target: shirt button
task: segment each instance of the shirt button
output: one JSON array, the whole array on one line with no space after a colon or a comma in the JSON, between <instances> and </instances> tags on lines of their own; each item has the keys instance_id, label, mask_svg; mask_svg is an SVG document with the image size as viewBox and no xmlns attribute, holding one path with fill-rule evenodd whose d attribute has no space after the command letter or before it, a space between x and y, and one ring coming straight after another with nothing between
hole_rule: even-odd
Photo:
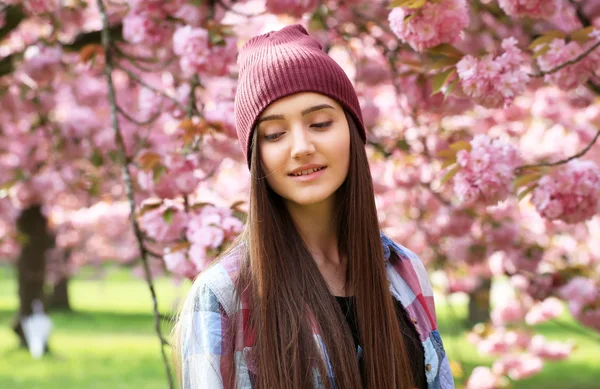
<instances>
[{"instance_id":1,"label":"shirt button","mask_svg":"<svg viewBox=\"0 0 600 389\"><path fill-rule=\"evenodd\" d=\"M431 371L432 366L430 365L432 364L426 364L426 369L428 372Z\"/></svg>"},{"instance_id":2,"label":"shirt button","mask_svg":"<svg viewBox=\"0 0 600 389\"><path fill-rule=\"evenodd\" d=\"M415 324L417 324L417 319L415 317L411 317L412 322Z\"/></svg>"}]
</instances>

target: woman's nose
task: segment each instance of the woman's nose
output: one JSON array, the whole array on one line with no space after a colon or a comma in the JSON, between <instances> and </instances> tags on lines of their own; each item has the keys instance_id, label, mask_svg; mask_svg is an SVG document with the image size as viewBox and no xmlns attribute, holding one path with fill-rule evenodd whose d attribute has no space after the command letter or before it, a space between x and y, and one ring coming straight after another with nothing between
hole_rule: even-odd
<instances>
[{"instance_id":1,"label":"woman's nose","mask_svg":"<svg viewBox=\"0 0 600 389\"><path fill-rule=\"evenodd\" d=\"M309 155L315 152L315 148L313 143L307 130L303 129L297 129L294 133L293 138L293 142L291 150L291 156L296 159L304 156Z\"/></svg>"}]
</instances>

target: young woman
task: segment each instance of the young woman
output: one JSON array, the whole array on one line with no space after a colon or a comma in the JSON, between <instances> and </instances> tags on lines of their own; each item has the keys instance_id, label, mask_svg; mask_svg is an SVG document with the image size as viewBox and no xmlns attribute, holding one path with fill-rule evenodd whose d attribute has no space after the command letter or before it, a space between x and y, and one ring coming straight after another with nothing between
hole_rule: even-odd
<instances>
[{"instance_id":1,"label":"young woman","mask_svg":"<svg viewBox=\"0 0 600 389\"><path fill-rule=\"evenodd\" d=\"M358 100L352 85L344 72L300 25L292 25L277 31L255 37L245 44L239 55L240 74L235 103L235 113L238 136L251 173L251 191L246 229L230 249L196 279L180 315L174 334L174 342L183 389L302 389L306 388L371 389L448 389L454 386L447 358L437 329L432 291L425 268L415 253L392 241L379 231L372 181L364 145L366 136Z\"/></svg>"}]
</instances>

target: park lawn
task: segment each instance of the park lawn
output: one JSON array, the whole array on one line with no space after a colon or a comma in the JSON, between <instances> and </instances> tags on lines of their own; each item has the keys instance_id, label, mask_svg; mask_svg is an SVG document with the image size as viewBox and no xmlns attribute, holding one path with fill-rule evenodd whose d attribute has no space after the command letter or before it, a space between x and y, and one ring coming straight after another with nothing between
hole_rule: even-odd
<instances>
[{"instance_id":1,"label":"park lawn","mask_svg":"<svg viewBox=\"0 0 600 389\"><path fill-rule=\"evenodd\" d=\"M152 306L148 290L144 282L131 276L124 270L108 269L108 277L103 280L95 280L80 276L71 283L70 292L74 313L52 313L54 328L51 340L52 355L39 360L33 360L26 351L18 349L16 339L8 325L17 306L16 287L10 269L0 267L0 389L30 389L109 388L113 389L146 388L168 388L160 354L160 346L154 332ZM513 387L519 389L541 388L546 389L563 389L567 388L588 389L597 388L600 381L600 343L590 338L565 329L558 324L547 323L539 327L542 333L551 340L573 339L579 346L568 361L547 363L542 373L530 379L514 383ZM461 317L465 314L465 304L454 302L451 307L444 301L438 301L438 315L445 346L451 360L460 361L466 378L472 367L491 361L481 357L465 339ZM160 310L170 312L189 287L189 282L176 287L169 279L159 279L156 286ZM169 324L163 321L164 332L168 334ZM463 378L457 376L457 387L461 386ZM563 321L573 324L566 316Z\"/></svg>"}]
</instances>

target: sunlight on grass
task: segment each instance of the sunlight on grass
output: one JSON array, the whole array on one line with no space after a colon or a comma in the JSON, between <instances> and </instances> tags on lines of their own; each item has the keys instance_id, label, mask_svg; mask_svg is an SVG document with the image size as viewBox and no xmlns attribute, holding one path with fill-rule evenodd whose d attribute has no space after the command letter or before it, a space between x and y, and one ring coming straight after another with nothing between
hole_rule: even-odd
<instances>
[{"instance_id":1,"label":"sunlight on grass","mask_svg":"<svg viewBox=\"0 0 600 389\"><path fill-rule=\"evenodd\" d=\"M26 351L17 348L17 341L9 326L17 305L16 285L10 269L0 267L0 389L54 389L89 388L93 389L166 388L167 384L160 354L160 346L154 331L154 321L149 291L143 280L133 278L126 269L110 269L106 280L91 280L89 276L79 277L71 283L70 292L74 313L52 313L54 328L51 340L52 354L39 361L33 360ZM539 328L548 339L563 341L572 338L579 346L568 361L547 363L542 373L535 377L513 384L515 389L562 389L566 388L589 389L596 388L600 378L600 344L583 335L571 332L555 323L544 323ZM464 301L453 299L449 306L447 299L437 298L438 318L446 349L451 360L459 361L465 371L465 378L457 377L457 388L475 366L490 363L491 359L481 357L473 346L466 341L463 320L467 312ZM189 281L177 286L167 279L159 279L156 286L161 312L169 314L189 289ZM166 335L170 329L169 322L162 320L162 328ZM561 320L574 324L566 314Z\"/></svg>"}]
</instances>

